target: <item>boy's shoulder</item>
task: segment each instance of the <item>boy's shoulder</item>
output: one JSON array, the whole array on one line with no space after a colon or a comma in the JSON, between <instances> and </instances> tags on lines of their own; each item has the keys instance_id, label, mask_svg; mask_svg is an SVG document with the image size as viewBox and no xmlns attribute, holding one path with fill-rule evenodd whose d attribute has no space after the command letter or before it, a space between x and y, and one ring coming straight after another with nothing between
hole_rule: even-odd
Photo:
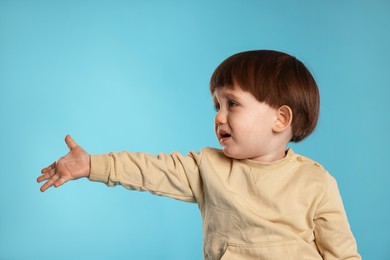
<instances>
[{"instance_id":1,"label":"boy's shoulder","mask_svg":"<svg viewBox=\"0 0 390 260\"><path fill-rule=\"evenodd\" d=\"M217 156L226 157L223 153L224 152L220 149L212 147L204 147L201 151L206 154L209 155L213 155Z\"/></svg>"},{"instance_id":2,"label":"boy's shoulder","mask_svg":"<svg viewBox=\"0 0 390 260\"><path fill-rule=\"evenodd\" d=\"M293 159L292 161L295 161L303 166L312 166L316 168L321 171L326 171L326 170L323 165L316 161L306 156L296 153L291 149L289 149L289 152L291 152Z\"/></svg>"},{"instance_id":3,"label":"boy's shoulder","mask_svg":"<svg viewBox=\"0 0 390 260\"><path fill-rule=\"evenodd\" d=\"M220 163L228 162L232 159L224 155L223 151L221 149L210 147L203 147L205 148L201 149L200 153L202 160L206 157L208 161L213 161L222 162Z\"/></svg>"},{"instance_id":4,"label":"boy's shoulder","mask_svg":"<svg viewBox=\"0 0 390 260\"><path fill-rule=\"evenodd\" d=\"M333 181L335 179L334 178L323 165L316 161L306 156L304 156L300 154L295 153L291 150L292 155L291 162L293 165L294 163L297 168L297 173L306 177L308 177L311 179L317 179L317 180L325 183L329 183L329 181Z\"/></svg>"}]
</instances>

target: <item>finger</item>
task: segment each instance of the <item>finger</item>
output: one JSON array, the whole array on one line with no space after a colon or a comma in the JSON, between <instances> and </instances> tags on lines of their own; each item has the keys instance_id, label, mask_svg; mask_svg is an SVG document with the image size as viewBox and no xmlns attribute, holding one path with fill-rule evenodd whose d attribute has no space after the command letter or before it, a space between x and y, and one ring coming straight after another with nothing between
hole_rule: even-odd
<instances>
[{"instance_id":1,"label":"finger","mask_svg":"<svg viewBox=\"0 0 390 260\"><path fill-rule=\"evenodd\" d=\"M55 169L54 169L50 170L51 171L45 173L37 178L37 182L39 183L46 180L50 179L55 173Z\"/></svg>"},{"instance_id":2,"label":"finger","mask_svg":"<svg viewBox=\"0 0 390 260\"><path fill-rule=\"evenodd\" d=\"M79 146L78 145L75 141L74 141L70 135L68 135L65 137L65 141L69 149L73 149Z\"/></svg>"},{"instance_id":3,"label":"finger","mask_svg":"<svg viewBox=\"0 0 390 260\"><path fill-rule=\"evenodd\" d=\"M42 193L43 192L46 191L46 190L52 186L53 186L53 185L59 178L60 177L56 174L54 175L43 185L42 185L40 189Z\"/></svg>"},{"instance_id":4,"label":"finger","mask_svg":"<svg viewBox=\"0 0 390 260\"><path fill-rule=\"evenodd\" d=\"M42 169L41 172L43 174L48 172L56 168L56 166L57 162L52 163L50 166L49 166L45 168Z\"/></svg>"},{"instance_id":5,"label":"finger","mask_svg":"<svg viewBox=\"0 0 390 260\"><path fill-rule=\"evenodd\" d=\"M54 183L54 187L58 188L60 186L67 182L68 180L67 178L61 177L62 178L58 178L60 179L58 180Z\"/></svg>"}]
</instances>

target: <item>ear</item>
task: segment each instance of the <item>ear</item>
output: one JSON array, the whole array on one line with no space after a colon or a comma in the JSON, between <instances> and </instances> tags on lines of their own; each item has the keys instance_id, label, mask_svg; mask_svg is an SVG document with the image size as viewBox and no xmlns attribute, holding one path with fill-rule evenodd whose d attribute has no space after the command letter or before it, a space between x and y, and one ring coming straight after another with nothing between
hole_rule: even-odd
<instances>
[{"instance_id":1,"label":"ear","mask_svg":"<svg viewBox=\"0 0 390 260\"><path fill-rule=\"evenodd\" d=\"M273 127L273 131L277 133L283 132L285 130L291 126L293 115L292 111L290 107L286 105L282 105L277 111L277 117L275 123Z\"/></svg>"}]
</instances>

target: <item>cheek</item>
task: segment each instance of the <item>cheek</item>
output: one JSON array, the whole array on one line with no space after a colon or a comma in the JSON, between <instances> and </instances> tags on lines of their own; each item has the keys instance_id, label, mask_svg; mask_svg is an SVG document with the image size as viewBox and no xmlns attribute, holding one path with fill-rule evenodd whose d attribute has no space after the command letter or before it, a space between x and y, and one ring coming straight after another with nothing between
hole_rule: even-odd
<instances>
[{"instance_id":1,"label":"cheek","mask_svg":"<svg viewBox=\"0 0 390 260\"><path fill-rule=\"evenodd\" d=\"M242 118L241 131L244 136L242 136L246 139L250 139L252 141L256 142L257 139L260 138L267 136L272 133L272 119L269 117L255 116L250 117Z\"/></svg>"},{"instance_id":2,"label":"cheek","mask_svg":"<svg viewBox=\"0 0 390 260\"><path fill-rule=\"evenodd\" d=\"M231 120L231 126L234 132L239 135L241 139L246 140L244 139L249 139L256 133L258 125L256 123L258 122L254 122L253 119L247 116L241 116L243 117L238 117L233 120Z\"/></svg>"}]
</instances>

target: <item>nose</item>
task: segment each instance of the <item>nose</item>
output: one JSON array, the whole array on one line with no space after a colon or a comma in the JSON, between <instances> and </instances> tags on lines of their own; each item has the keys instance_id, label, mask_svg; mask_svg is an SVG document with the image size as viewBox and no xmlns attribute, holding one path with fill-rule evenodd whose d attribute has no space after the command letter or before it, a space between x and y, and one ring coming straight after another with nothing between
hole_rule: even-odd
<instances>
[{"instance_id":1,"label":"nose","mask_svg":"<svg viewBox=\"0 0 390 260\"><path fill-rule=\"evenodd\" d=\"M227 117L226 112L225 112L221 109L220 109L215 116L215 124L218 125L225 124L227 120L226 119Z\"/></svg>"}]
</instances>

